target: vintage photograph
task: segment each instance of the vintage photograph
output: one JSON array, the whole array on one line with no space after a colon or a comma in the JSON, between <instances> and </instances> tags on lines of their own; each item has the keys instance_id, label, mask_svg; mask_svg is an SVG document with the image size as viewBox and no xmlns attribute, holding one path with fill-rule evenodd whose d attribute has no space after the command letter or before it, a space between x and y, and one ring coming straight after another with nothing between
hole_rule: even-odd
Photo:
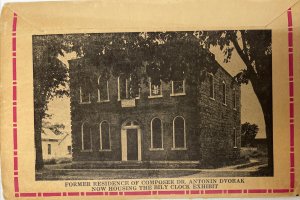
<instances>
[{"instance_id":1,"label":"vintage photograph","mask_svg":"<svg viewBox=\"0 0 300 200\"><path fill-rule=\"evenodd\" d=\"M221 30L213 31L137 32L34 35L32 39L33 54L35 153L36 180L91 180L114 179L180 178L223 177L250 177L273 176L273 136L272 101L272 32L268 30Z\"/></svg>"}]
</instances>

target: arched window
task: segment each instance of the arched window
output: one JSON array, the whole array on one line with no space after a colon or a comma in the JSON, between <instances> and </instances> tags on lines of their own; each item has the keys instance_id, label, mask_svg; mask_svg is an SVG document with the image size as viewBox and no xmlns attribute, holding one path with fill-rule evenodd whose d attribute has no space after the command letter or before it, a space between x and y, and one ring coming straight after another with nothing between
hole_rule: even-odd
<instances>
[{"instance_id":1,"label":"arched window","mask_svg":"<svg viewBox=\"0 0 300 200\"><path fill-rule=\"evenodd\" d=\"M98 82L98 102L105 102L109 101L109 84L108 80L107 80L103 78L101 80L101 78L99 75Z\"/></svg>"},{"instance_id":2,"label":"arched window","mask_svg":"<svg viewBox=\"0 0 300 200\"><path fill-rule=\"evenodd\" d=\"M214 99L215 98L214 89L214 78L212 74L209 74L209 89L210 95L209 93L210 98Z\"/></svg>"},{"instance_id":3,"label":"arched window","mask_svg":"<svg viewBox=\"0 0 300 200\"><path fill-rule=\"evenodd\" d=\"M222 85L222 101L225 106L226 104L226 84L223 80Z\"/></svg>"},{"instance_id":4,"label":"arched window","mask_svg":"<svg viewBox=\"0 0 300 200\"><path fill-rule=\"evenodd\" d=\"M236 109L237 104L236 91L234 87L233 92L233 108Z\"/></svg>"},{"instance_id":5,"label":"arched window","mask_svg":"<svg viewBox=\"0 0 300 200\"><path fill-rule=\"evenodd\" d=\"M86 122L85 121L82 125L81 129L82 139L82 150L85 151L91 151L92 149L92 130L90 125Z\"/></svg>"},{"instance_id":6,"label":"arched window","mask_svg":"<svg viewBox=\"0 0 300 200\"><path fill-rule=\"evenodd\" d=\"M161 120L158 118L153 118L151 121L151 149L163 149L163 129Z\"/></svg>"},{"instance_id":7,"label":"arched window","mask_svg":"<svg viewBox=\"0 0 300 200\"><path fill-rule=\"evenodd\" d=\"M102 121L100 124L100 150L110 150L111 147L110 142L110 126L108 122L106 121Z\"/></svg>"},{"instance_id":8,"label":"arched window","mask_svg":"<svg viewBox=\"0 0 300 200\"><path fill-rule=\"evenodd\" d=\"M173 148L176 149L185 149L186 147L186 140L185 125L185 121L183 117L179 116L178 116L174 118L173 123Z\"/></svg>"},{"instance_id":9,"label":"arched window","mask_svg":"<svg viewBox=\"0 0 300 200\"><path fill-rule=\"evenodd\" d=\"M84 104L85 103L91 103L90 94L90 93L85 90L87 89L83 89L86 87L81 87L79 88L80 92L79 90L80 94L80 103Z\"/></svg>"}]
</instances>

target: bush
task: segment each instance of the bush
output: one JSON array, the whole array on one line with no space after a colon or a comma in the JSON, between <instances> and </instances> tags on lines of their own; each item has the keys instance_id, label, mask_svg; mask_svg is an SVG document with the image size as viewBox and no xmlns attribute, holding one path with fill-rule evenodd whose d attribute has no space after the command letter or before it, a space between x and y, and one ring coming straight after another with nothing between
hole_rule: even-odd
<instances>
[{"instance_id":1,"label":"bush","mask_svg":"<svg viewBox=\"0 0 300 200\"><path fill-rule=\"evenodd\" d=\"M51 159L46 159L44 160L44 164L48 165L52 165L56 164L56 160L53 158Z\"/></svg>"}]
</instances>

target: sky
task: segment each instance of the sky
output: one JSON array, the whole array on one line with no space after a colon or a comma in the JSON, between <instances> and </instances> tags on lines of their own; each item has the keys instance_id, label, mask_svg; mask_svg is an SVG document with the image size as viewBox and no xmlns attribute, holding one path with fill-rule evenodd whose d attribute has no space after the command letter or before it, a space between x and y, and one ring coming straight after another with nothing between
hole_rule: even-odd
<instances>
[{"instance_id":1,"label":"sky","mask_svg":"<svg viewBox=\"0 0 300 200\"><path fill-rule=\"evenodd\" d=\"M252 124L254 123L258 125L259 131L256 138L266 138L265 129L265 124L262 110L257 98L253 90L251 83L249 81L249 85L244 85L246 84L241 85L241 123L248 122ZM70 104L70 100L67 96L63 98L56 98L48 104L48 114L52 114L52 119L48 121L54 124L56 123L60 123L64 122L65 127L65 131L71 133L71 127ZM220 51L218 47L215 47L210 49L211 52L215 54L215 58L221 66L233 76L234 76L243 69L246 67L243 62L235 50L232 53L232 57L229 63L223 63L224 57ZM67 60L76 58L75 53L71 53L63 57L58 58L68 66Z\"/></svg>"}]
</instances>

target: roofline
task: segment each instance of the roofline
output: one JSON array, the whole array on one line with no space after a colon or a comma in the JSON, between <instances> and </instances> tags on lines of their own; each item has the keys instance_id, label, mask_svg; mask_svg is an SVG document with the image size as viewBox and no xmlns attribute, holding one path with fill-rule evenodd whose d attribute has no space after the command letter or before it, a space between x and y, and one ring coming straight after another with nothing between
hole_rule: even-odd
<instances>
[{"instance_id":1,"label":"roofline","mask_svg":"<svg viewBox=\"0 0 300 200\"><path fill-rule=\"evenodd\" d=\"M65 138L70 134L68 133L60 140L61 141L57 144L60 145Z\"/></svg>"}]
</instances>

